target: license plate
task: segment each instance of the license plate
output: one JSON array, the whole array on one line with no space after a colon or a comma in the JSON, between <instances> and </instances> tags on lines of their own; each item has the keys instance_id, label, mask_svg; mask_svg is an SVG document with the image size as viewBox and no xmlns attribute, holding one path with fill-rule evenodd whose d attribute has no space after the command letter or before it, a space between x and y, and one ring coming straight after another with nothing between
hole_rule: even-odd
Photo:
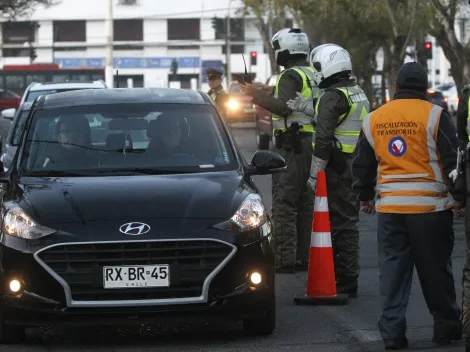
<instances>
[{"instance_id":1,"label":"license plate","mask_svg":"<svg viewBox=\"0 0 470 352\"><path fill-rule=\"evenodd\" d=\"M135 288L158 287L169 287L170 283L169 278L170 274L169 265L154 265L150 266L126 266L110 267L112 266L103 267L103 282L104 288L114 289L115 288Z\"/></svg>"}]
</instances>

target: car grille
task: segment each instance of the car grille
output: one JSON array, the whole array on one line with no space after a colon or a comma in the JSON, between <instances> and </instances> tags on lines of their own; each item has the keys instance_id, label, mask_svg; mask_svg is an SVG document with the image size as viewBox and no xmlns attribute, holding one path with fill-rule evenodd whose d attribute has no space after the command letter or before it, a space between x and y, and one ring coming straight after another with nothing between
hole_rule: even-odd
<instances>
[{"instance_id":1,"label":"car grille","mask_svg":"<svg viewBox=\"0 0 470 352\"><path fill-rule=\"evenodd\" d=\"M198 240L196 241L169 241L147 242L101 243L77 244L64 244L55 246L38 253L38 258L65 281L69 285L72 299L76 301L136 300L147 299L166 299L192 297L197 297L201 295L204 281L207 277L232 251L233 247L220 242L208 240ZM135 288L131 289L103 289L103 266L159 265L157 264L170 264L170 287Z\"/></svg>"}]
</instances>

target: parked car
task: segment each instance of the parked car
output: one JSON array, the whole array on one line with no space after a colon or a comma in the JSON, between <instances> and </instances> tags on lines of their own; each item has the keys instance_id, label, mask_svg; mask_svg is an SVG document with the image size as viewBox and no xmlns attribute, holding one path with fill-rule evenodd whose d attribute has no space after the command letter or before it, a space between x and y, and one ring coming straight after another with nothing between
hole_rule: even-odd
<instances>
[{"instance_id":1,"label":"parked car","mask_svg":"<svg viewBox=\"0 0 470 352\"><path fill-rule=\"evenodd\" d=\"M50 83L34 83L30 85L23 95L23 99L19 109L6 109L1 112L2 117L12 121L8 136L2 153L0 159L3 163L4 169L7 170L10 166L17 148L20 142L21 135L23 131L24 124L26 120L33 101L41 95L54 94L58 92L62 92L74 90L91 89L102 89L106 88L106 84L102 81L96 81L92 82L82 82Z\"/></svg>"},{"instance_id":2,"label":"parked car","mask_svg":"<svg viewBox=\"0 0 470 352\"><path fill-rule=\"evenodd\" d=\"M434 89L428 89L427 93L427 97L429 101L436 105L440 106L449 111L448 100L443 94L442 92L433 90Z\"/></svg>"},{"instance_id":3,"label":"parked car","mask_svg":"<svg viewBox=\"0 0 470 352\"><path fill-rule=\"evenodd\" d=\"M275 328L275 259L271 220L251 176L270 174L286 170L285 160L278 154L268 151L257 151L248 165L237 148L226 122L206 93L187 90L160 88L104 89L73 91L42 96L32 104L18 150L8 171L0 175L4 192L0 204L3 217L0 245L1 283L0 339L5 343L23 339L25 326L88 325L96 329L99 325L138 324L175 319L215 319L243 321L244 329L251 334L271 334ZM86 115L96 116L99 123L92 124Z\"/></svg>"},{"instance_id":4,"label":"parked car","mask_svg":"<svg viewBox=\"0 0 470 352\"><path fill-rule=\"evenodd\" d=\"M431 88L433 90L442 92L442 93L447 100L448 101L446 101L449 107L448 111L452 115L456 115L458 107L459 99L459 95L455 84L451 83L444 83Z\"/></svg>"},{"instance_id":5,"label":"parked car","mask_svg":"<svg viewBox=\"0 0 470 352\"><path fill-rule=\"evenodd\" d=\"M243 95L240 86L238 82L232 82L229 87L228 93L229 95L227 110L227 121L231 123L234 122L254 122L256 110L254 105L252 102L252 97Z\"/></svg>"},{"instance_id":6,"label":"parked car","mask_svg":"<svg viewBox=\"0 0 470 352\"><path fill-rule=\"evenodd\" d=\"M1 155L0 160L3 164L4 170L8 170L10 167L17 148L20 143L21 137L23 131L24 125L28 117L32 102L26 102L21 105L17 111L16 117L11 124L8 135L5 142L5 146ZM2 113L2 117L6 119L10 119L10 115L8 115L8 110L6 117L4 114L5 109Z\"/></svg>"},{"instance_id":7,"label":"parked car","mask_svg":"<svg viewBox=\"0 0 470 352\"><path fill-rule=\"evenodd\" d=\"M21 98L18 94L10 90L0 89L0 110L2 110L12 108L16 108L20 105Z\"/></svg>"},{"instance_id":8,"label":"parked car","mask_svg":"<svg viewBox=\"0 0 470 352\"><path fill-rule=\"evenodd\" d=\"M31 83L24 92L19 103L15 108L8 109L10 110L6 112L5 111L5 115L10 116L12 120L16 112L16 107L23 104L25 102L31 102L41 95L44 95L73 90L107 88L105 82L101 80L85 82L68 81L66 82L45 82L41 83L35 82Z\"/></svg>"}]
</instances>

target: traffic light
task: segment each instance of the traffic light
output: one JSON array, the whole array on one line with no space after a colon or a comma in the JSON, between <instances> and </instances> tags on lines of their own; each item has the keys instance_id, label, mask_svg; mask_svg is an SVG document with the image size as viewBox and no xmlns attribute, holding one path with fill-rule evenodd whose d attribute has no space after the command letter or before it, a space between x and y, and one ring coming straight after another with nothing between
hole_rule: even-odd
<instances>
[{"instance_id":1,"label":"traffic light","mask_svg":"<svg viewBox=\"0 0 470 352\"><path fill-rule=\"evenodd\" d=\"M213 29L217 29L218 21L217 17L213 17L212 20L212 27Z\"/></svg>"},{"instance_id":2,"label":"traffic light","mask_svg":"<svg viewBox=\"0 0 470 352\"><path fill-rule=\"evenodd\" d=\"M424 44L425 54L427 55L425 55L427 59L432 59L433 57L433 47L431 42L425 42Z\"/></svg>"},{"instance_id":3,"label":"traffic light","mask_svg":"<svg viewBox=\"0 0 470 352\"><path fill-rule=\"evenodd\" d=\"M252 51L250 56L251 58L251 64L252 66L257 65L257 52Z\"/></svg>"},{"instance_id":4,"label":"traffic light","mask_svg":"<svg viewBox=\"0 0 470 352\"><path fill-rule=\"evenodd\" d=\"M36 50L35 48L31 47L30 50L30 57L32 63L37 57Z\"/></svg>"}]
</instances>

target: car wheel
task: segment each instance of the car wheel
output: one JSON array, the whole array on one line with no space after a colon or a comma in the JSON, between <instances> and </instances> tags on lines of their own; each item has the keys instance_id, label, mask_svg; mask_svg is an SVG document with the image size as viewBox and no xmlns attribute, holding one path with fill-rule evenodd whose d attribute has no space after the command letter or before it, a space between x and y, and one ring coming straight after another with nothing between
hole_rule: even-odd
<instances>
[{"instance_id":1,"label":"car wheel","mask_svg":"<svg viewBox=\"0 0 470 352\"><path fill-rule=\"evenodd\" d=\"M268 335L272 334L275 329L276 321L276 313L275 300L273 297L271 308L266 312L264 316L244 320L243 325L245 333L252 335Z\"/></svg>"}]
</instances>

